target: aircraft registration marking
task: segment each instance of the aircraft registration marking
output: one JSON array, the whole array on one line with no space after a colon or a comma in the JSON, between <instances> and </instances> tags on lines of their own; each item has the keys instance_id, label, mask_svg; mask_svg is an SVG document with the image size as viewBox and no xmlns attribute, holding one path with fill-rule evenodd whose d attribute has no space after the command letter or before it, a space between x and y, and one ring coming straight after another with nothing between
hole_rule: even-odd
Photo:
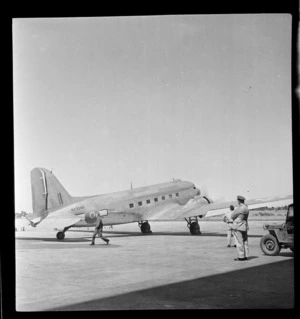
<instances>
[{"instance_id":1,"label":"aircraft registration marking","mask_svg":"<svg viewBox=\"0 0 300 319\"><path fill-rule=\"evenodd\" d=\"M73 208L72 207L71 211L76 211L81 210L85 208L84 206L78 206Z\"/></svg>"}]
</instances>

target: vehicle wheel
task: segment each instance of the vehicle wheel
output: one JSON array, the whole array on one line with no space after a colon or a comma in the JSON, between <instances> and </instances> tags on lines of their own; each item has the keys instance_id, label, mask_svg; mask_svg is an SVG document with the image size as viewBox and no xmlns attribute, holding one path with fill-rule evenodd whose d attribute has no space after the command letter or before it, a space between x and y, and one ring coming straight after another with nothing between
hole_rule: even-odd
<instances>
[{"instance_id":1,"label":"vehicle wheel","mask_svg":"<svg viewBox=\"0 0 300 319\"><path fill-rule=\"evenodd\" d=\"M192 235L199 234L201 234L200 230L200 226L199 226L198 222L192 222L190 225L190 231Z\"/></svg>"},{"instance_id":2,"label":"vehicle wheel","mask_svg":"<svg viewBox=\"0 0 300 319\"><path fill-rule=\"evenodd\" d=\"M63 232L58 232L56 236L58 240L61 240L65 238L65 233Z\"/></svg>"},{"instance_id":3,"label":"vehicle wheel","mask_svg":"<svg viewBox=\"0 0 300 319\"><path fill-rule=\"evenodd\" d=\"M261 238L260 245L261 249L265 255L273 256L278 255L281 249L281 248L277 240L273 235L267 234Z\"/></svg>"}]
</instances>

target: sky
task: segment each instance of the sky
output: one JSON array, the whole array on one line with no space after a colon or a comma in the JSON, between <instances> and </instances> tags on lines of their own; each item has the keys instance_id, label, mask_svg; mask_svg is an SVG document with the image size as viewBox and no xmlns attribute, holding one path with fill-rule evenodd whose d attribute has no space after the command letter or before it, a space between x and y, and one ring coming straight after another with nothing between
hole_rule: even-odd
<instances>
[{"instance_id":1,"label":"sky","mask_svg":"<svg viewBox=\"0 0 300 319\"><path fill-rule=\"evenodd\" d=\"M27 18L13 19L14 167L15 181L15 211L32 212L30 172L35 166L50 169L72 196L87 196L130 189L131 181L134 188L169 181L176 178L193 182L213 199L235 200L238 194L250 198L293 194L292 155L291 64L291 14L229 14L225 15L182 15L68 18Z\"/></svg>"}]
</instances>

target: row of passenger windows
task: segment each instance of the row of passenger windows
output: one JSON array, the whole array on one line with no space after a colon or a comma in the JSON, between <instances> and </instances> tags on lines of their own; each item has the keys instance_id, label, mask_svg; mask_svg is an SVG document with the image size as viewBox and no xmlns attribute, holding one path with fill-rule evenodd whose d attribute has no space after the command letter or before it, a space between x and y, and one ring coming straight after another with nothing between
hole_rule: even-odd
<instances>
[{"instance_id":1,"label":"row of passenger windows","mask_svg":"<svg viewBox=\"0 0 300 319\"><path fill-rule=\"evenodd\" d=\"M140 200L137 204L139 205L137 206L142 206L143 204L142 200L141 202ZM134 207L134 203L130 203L129 206L129 208L133 208ZM150 198L149 200L148 198L145 203L148 204L152 203L151 202ZM160 199L157 197L152 200L155 202L156 202ZM161 200L165 200L166 198L166 196L161 196ZM170 198L174 197L173 196L172 194L169 194L168 197ZM175 196L178 197L179 195L179 193L176 193L174 196L175 198Z\"/></svg>"}]
</instances>

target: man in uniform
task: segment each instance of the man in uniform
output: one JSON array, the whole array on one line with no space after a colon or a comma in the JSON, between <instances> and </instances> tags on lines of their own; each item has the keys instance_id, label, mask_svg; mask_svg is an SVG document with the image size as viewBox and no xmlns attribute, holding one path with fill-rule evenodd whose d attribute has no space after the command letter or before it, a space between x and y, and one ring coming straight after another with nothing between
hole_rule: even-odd
<instances>
[{"instance_id":1,"label":"man in uniform","mask_svg":"<svg viewBox=\"0 0 300 319\"><path fill-rule=\"evenodd\" d=\"M109 244L109 239L106 238L102 235L103 225L102 219L100 215L98 215L97 218L95 230L92 237L92 241L90 245L95 245L95 238L98 233L98 236L108 244Z\"/></svg>"},{"instance_id":2,"label":"man in uniform","mask_svg":"<svg viewBox=\"0 0 300 319\"><path fill-rule=\"evenodd\" d=\"M237 196L238 204L239 206L232 212L231 217L233 221L232 223L232 227L234 234L238 254L238 258L237 258L233 260L239 261L243 261L248 259L249 254L248 239L248 235L247 233L249 229L248 223L248 219L249 211L247 205L244 204L245 198L242 196Z\"/></svg>"},{"instance_id":3,"label":"man in uniform","mask_svg":"<svg viewBox=\"0 0 300 319\"><path fill-rule=\"evenodd\" d=\"M231 247L231 244L232 238L234 239L233 229L229 223L232 223L231 215L234 210L234 206L232 205L230 205L230 211L227 212L224 216L223 221L228 224L227 235L227 247ZM235 243L234 246L235 247L236 247Z\"/></svg>"}]
</instances>

